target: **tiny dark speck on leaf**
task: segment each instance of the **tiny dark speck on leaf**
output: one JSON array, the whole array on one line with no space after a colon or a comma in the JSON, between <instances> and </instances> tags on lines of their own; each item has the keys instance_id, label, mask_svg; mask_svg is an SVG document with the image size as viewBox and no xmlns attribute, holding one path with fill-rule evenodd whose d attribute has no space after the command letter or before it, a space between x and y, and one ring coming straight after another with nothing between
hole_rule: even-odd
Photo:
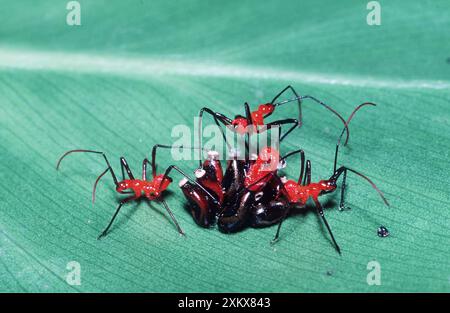
<instances>
[{"instance_id":1,"label":"tiny dark speck on leaf","mask_svg":"<svg viewBox=\"0 0 450 313\"><path fill-rule=\"evenodd\" d=\"M385 237L389 236L390 233L389 232L387 228L383 226L380 226L377 231L378 236L381 237Z\"/></svg>"},{"instance_id":2,"label":"tiny dark speck on leaf","mask_svg":"<svg viewBox=\"0 0 450 313\"><path fill-rule=\"evenodd\" d=\"M327 276L332 276L333 274L334 273L330 270L329 269L326 273Z\"/></svg>"}]
</instances>

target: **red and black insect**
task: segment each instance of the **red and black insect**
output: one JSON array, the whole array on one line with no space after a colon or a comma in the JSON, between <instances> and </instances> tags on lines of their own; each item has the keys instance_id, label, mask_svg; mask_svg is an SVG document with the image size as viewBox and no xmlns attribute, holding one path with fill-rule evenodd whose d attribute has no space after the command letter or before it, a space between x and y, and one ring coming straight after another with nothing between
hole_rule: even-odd
<instances>
[{"instance_id":1,"label":"red and black insect","mask_svg":"<svg viewBox=\"0 0 450 313\"><path fill-rule=\"evenodd\" d=\"M290 209L294 207L305 207L307 201L311 198L314 202L317 212L323 221L338 252L340 253L340 248L336 241L334 236L324 214L322 206L319 200L320 196L334 192L337 188L337 182L341 175L343 175L339 208L345 209L345 196L347 172L352 172L369 182L378 193L386 205L389 206L388 202L377 186L366 176L357 171L345 166L337 168L337 163L339 147L344 129L339 138L336 146L333 173L330 178L316 182L311 182L311 164L310 160L306 160L306 171L305 168L305 155L303 150L299 150L289 154L299 153L301 157L300 175L297 181L291 180L284 178L281 179L274 175L273 177L278 180L281 187L280 197L268 203L258 209L269 212L273 210L278 210L282 209L285 213L284 217L280 221L274 240L274 242L278 240L282 223L285 217L288 216ZM364 103L356 108L347 120L346 125L348 125L356 112L362 107L366 105L376 105L371 103Z\"/></svg>"},{"instance_id":2,"label":"red and black insect","mask_svg":"<svg viewBox=\"0 0 450 313\"><path fill-rule=\"evenodd\" d=\"M218 206L211 205L209 199L198 187L191 184L186 180L180 181L180 186L188 200L194 220L201 226L208 227L215 223L217 218L219 230L226 232L235 232L249 224L255 227L268 226L278 222L282 218L284 210L273 210L260 214L261 210L251 210L256 205L265 205L279 196L281 188L274 177L265 176L269 173L275 174L280 160L279 152L272 148L264 148L254 160L248 156L248 146L246 146L246 153L243 160L234 155L228 164L224 175L217 152L210 151L205 162L200 161L200 167L196 172L197 182L212 193L220 201ZM293 101L287 100L278 104L273 104L281 94L290 88L296 96L297 94L290 85L273 99L272 103L260 106L259 113L254 115L260 117L268 117L277 105ZM222 115L205 108L200 111L200 121L204 111L212 114L217 125L220 129L219 120L225 121L227 119ZM318 102L333 112L342 120L348 136L348 130L344 119L336 112L325 104L314 98ZM301 115L301 97L294 99L299 102L300 117ZM251 115L248 105L246 105L247 117ZM226 143L228 139L222 131ZM286 158L280 158L283 163ZM263 125L258 122L257 126Z\"/></svg>"},{"instance_id":3,"label":"red and black insect","mask_svg":"<svg viewBox=\"0 0 450 313\"><path fill-rule=\"evenodd\" d=\"M255 227L263 227L280 223L274 240L278 239L282 223L293 207L305 207L309 198L313 199L317 211L324 223L339 254L340 248L337 243L324 214L323 209L319 201L319 196L334 192L337 188L337 181L343 175L341 194L340 209L345 207L344 197L345 193L347 173L349 171L354 173L368 181L379 194L385 203L389 205L385 197L375 184L367 177L359 172L345 166L337 167L338 152L342 137L354 115L363 106L376 104L370 103L363 103L356 108L347 120L337 142L334 161L333 174L329 179L321 180L317 183L311 182L311 160L305 161L305 155L302 149L291 152L280 158L277 150L267 147L263 149L256 160L239 160L235 158L229 161L225 174L222 174L222 168L215 152L210 152L208 158L196 172L197 182L211 192L219 201L215 205L211 205L207 195L195 185L186 180L180 181L180 186L189 202L195 220L200 226L208 227L212 225L217 217L219 230L226 232L234 232L242 229L247 225ZM278 169L284 166L286 159L297 154L301 156L300 176L297 181L283 179L278 176ZM274 159L279 166L273 166Z\"/></svg>"},{"instance_id":4,"label":"red and black insect","mask_svg":"<svg viewBox=\"0 0 450 313\"><path fill-rule=\"evenodd\" d=\"M251 135L256 133L260 133L266 130L276 127L280 127L279 140L281 143L297 126L301 127L303 123L302 120L302 100L308 99L312 100L326 108L338 117L345 126L345 121L339 113L323 102L312 96L306 95L300 97L293 87L289 85L286 87L273 98L271 102L264 104L260 104L255 111L251 111L248 103L244 103L245 112L245 116L237 115L232 119L221 113L213 111L209 108L205 107L200 110L199 115L198 140L201 147L202 143L202 135L201 137L203 117L204 112L210 114L221 131L226 142L226 136L220 125L220 123L226 126L231 126L230 128L237 133L243 135L247 135L247 139ZM272 115L277 107L290 102L297 102L299 112L298 119L293 118L278 120L272 122L266 123L265 119ZM292 91L295 97L284 101L276 102L279 97L289 90ZM281 134L281 125L293 125L283 134ZM347 129L347 143L349 134ZM249 138L245 146L248 147ZM201 157L200 159L200 166L201 164Z\"/></svg>"},{"instance_id":5,"label":"red and black insect","mask_svg":"<svg viewBox=\"0 0 450 313\"><path fill-rule=\"evenodd\" d=\"M163 174L157 174L156 167L156 154L157 148L185 148L182 146L177 146L155 145L152 150L152 158L151 162L147 158L143 160L142 167L142 178L135 178L125 158L121 156L120 160L122 175L122 180L119 181L104 152L78 149L68 151L61 156L57 163L56 169L58 170L63 159L68 155L74 153L90 153L102 155L106 163L107 167L97 178L93 186L92 201L95 202L95 193L97 185L101 178L108 172L110 172L118 193L123 194L129 194L130 196L120 201L119 205L116 210L112 218L107 226L97 239L99 239L106 235L123 205L128 202L144 198L150 201L156 201L162 204L170 216L180 234L185 235L175 217L163 197L164 192L169 186L173 179L168 176L173 169L182 175L207 196L210 200L213 206L217 201L211 193L176 166L172 165L167 168ZM147 165L151 164L152 175L150 180L147 176ZM129 178L125 178L125 171L128 177Z\"/></svg>"}]
</instances>

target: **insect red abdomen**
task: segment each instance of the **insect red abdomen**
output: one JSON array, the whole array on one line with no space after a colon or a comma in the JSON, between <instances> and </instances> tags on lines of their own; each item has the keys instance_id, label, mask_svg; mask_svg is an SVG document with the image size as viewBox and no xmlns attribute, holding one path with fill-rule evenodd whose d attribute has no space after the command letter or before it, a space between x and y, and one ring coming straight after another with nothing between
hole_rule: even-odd
<instances>
[{"instance_id":1,"label":"insect red abdomen","mask_svg":"<svg viewBox=\"0 0 450 313\"><path fill-rule=\"evenodd\" d=\"M265 117L273 112L275 108L275 106L269 103L265 104L260 104L257 110L251 113L252 117L252 121L255 126L261 126L265 125L264 120Z\"/></svg>"},{"instance_id":2,"label":"insect red abdomen","mask_svg":"<svg viewBox=\"0 0 450 313\"><path fill-rule=\"evenodd\" d=\"M287 195L286 195L289 200L289 202L304 205L310 196L307 188L304 186L299 185L299 184L292 180L288 180L284 185L284 190L286 191Z\"/></svg>"},{"instance_id":3,"label":"insect red abdomen","mask_svg":"<svg viewBox=\"0 0 450 313\"><path fill-rule=\"evenodd\" d=\"M273 113L274 109L275 111L275 107L274 105L270 103L265 103L267 104L263 104L259 105L258 110L259 112L265 116L265 115Z\"/></svg>"},{"instance_id":4,"label":"insect red abdomen","mask_svg":"<svg viewBox=\"0 0 450 313\"><path fill-rule=\"evenodd\" d=\"M172 179L168 177L167 178L163 180L164 176L165 175L161 174L155 177L152 181L148 182L146 182L145 186L143 189L147 198L151 199L149 200L154 200L158 198L162 193L162 192L166 190L172 181Z\"/></svg>"}]
</instances>

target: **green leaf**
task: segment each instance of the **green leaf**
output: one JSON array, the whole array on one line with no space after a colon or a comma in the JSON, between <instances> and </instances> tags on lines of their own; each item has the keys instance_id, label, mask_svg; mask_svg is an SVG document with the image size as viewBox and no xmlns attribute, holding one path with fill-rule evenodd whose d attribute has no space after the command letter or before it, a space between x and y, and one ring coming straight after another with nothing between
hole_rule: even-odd
<instances>
[{"instance_id":1,"label":"green leaf","mask_svg":"<svg viewBox=\"0 0 450 313\"><path fill-rule=\"evenodd\" d=\"M0 5L0 160L0 291L65 292L122 291L288 291L450 291L450 199L448 188L450 133L449 1L381 1L382 25L368 27L366 1L206 1L81 1L81 26L66 26L66 2L45 1L3 1ZM114 212L118 198L108 177L99 185L95 207L89 202L93 181L104 168L104 161L94 156L74 156L64 161L58 174L54 167L59 156L68 149L80 148L104 150L119 172L118 156L125 156L136 174L155 143L170 143L172 126L179 124L193 125L193 118L204 105L230 116L242 112L245 100L253 107L268 100L290 83L302 94L318 97L346 117L362 101L377 102L377 108L365 108L352 120L350 144L342 149L341 162L368 175L386 195L392 207L385 207L373 188L355 175L349 174L347 196L351 210L338 212L339 193L324 199L325 213L343 252L339 257L314 210L288 218L283 227L279 243L269 245L276 228L249 229L232 236L197 227L183 205L185 200L174 182L166 198L188 237L181 237L159 204L129 204L123 209L107 237L100 241L95 240ZM313 180L330 177L336 139L342 125L331 114L313 102L304 101L304 126L294 132L282 147L283 153L302 147L313 164ZM81 267L81 286L66 283L69 261L78 261ZM381 286L367 285L369 261L378 261L381 267ZM294 117L297 109L287 104L274 114L273 119ZM383 239L376 235L379 225L386 226L392 235ZM298 164L290 161L287 172L290 177L298 176ZM186 172L195 169L196 162L177 162ZM161 157L160 169L173 162Z\"/></svg>"}]
</instances>

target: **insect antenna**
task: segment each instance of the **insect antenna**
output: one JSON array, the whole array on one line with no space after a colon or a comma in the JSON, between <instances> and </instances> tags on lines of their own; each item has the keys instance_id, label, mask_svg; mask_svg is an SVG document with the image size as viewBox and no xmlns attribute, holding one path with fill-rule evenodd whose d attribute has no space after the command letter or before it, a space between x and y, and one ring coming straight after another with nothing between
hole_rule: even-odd
<instances>
[{"instance_id":1,"label":"insect antenna","mask_svg":"<svg viewBox=\"0 0 450 313\"><path fill-rule=\"evenodd\" d=\"M355 170L349 168L345 168L348 170L358 175L369 182L374 189L375 189L382 199L384 203L388 206L390 206L389 202L387 200L384 195L381 191L375 184L375 183L366 176L362 174Z\"/></svg>"},{"instance_id":2,"label":"insect antenna","mask_svg":"<svg viewBox=\"0 0 450 313\"><path fill-rule=\"evenodd\" d=\"M330 178L329 180L335 183L340 176L340 175L346 171L348 171L352 172L361 177L370 183L370 184L377 192L387 206L391 206L387 200L384 195L381 191L371 179L359 172L350 168L343 166L338 169L335 172Z\"/></svg>"},{"instance_id":3,"label":"insect antenna","mask_svg":"<svg viewBox=\"0 0 450 313\"><path fill-rule=\"evenodd\" d=\"M95 201L95 194L98 183L103 176L104 176L109 170L111 174L114 182L116 186L118 185L118 181L113 169L112 168L106 156L103 152L90 150L77 149L75 150L70 150L63 154L58 160L56 167L57 170L59 170L61 163L64 158L70 154L75 153L88 153L101 154L104 158L105 161L107 165L107 167L97 178L94 184L92 194L92 198L93 204Z\"/></svg>"},{"instance_id":4,"label":"insect antenna","mask_svg":"<svg viewBox=\"0 0 450 313\"><path fill-rule=\"evenodd\" d=\"M346 122L345 121L345 126L342 131L338 139L335 152L334 164L333 171L334 173L336 170L338 156L338 152L342 137L345 131L347 130L348 133L348 126L350 122L353 118L356 112L363 107L368 105L375 106L377 105L374 103L369 102L365 102L357 106L350 115ZM347 144L348 140L348 136L347 135L347 139L344 145L344 146Z\"/></svg>"},{"instance_id":5,"label":"insect antenna","mask_svg":"<svg viewBox=\"0 0 450 313\"><path fill-rule=\"evenodd\" d=\"M96 191L97 185L101 178L108 172L109 168L108 168L98 176L94 184L92 192L92 203L95 203L96 195Z\"/></svg>"}]
</instances>

